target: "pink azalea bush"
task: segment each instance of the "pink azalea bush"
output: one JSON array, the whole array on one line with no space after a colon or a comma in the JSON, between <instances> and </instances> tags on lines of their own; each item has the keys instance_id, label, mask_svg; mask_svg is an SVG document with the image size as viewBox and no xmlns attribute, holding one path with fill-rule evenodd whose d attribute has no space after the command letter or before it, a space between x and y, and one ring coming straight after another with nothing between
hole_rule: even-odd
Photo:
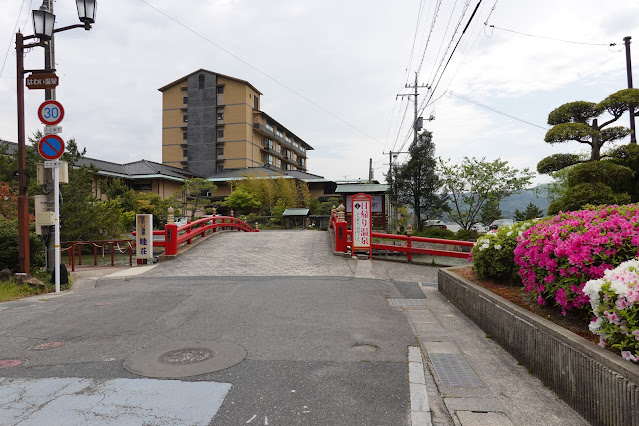
<instances>
[{"instance_id":1,"label":"pink azalea bush","mask_svg":"<svg viewBox=\"0 0 639 426\"><path fill-rule=\"evenodd\" d=\"M549 219L543 220L521 233L514 251L515 262L519 267L519 274L526 291L537 293L538 303L543 304L552 300L562 307L563 313L570 309L588 306L589 298L582 290L587 281L601 278L605 271L613 268L626 260L632 259L639 254L639 205L616 206L612 205L571 212L561 213Z\"/></svg>"},{"instance_id":2,"label":"pink azalea bush","mask_svg":"<svg viewBox=\"0 0 639 426\"><path fill-rule=\"evenodd\" d=\"M605 271L602 279L589 280L583 288L583 293L589 297L591 306L595 315L588 328L600 337L599 346L608 347L619 351L624 359L635 362L639 361L639 260L634 259L622 263L614 269Z\"/></svg>"}]
</instances>

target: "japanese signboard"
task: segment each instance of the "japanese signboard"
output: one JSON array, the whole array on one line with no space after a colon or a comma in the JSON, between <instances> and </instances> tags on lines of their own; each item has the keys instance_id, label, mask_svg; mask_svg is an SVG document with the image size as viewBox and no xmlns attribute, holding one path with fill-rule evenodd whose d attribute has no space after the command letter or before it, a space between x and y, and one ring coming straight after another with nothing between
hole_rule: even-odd
<instances>
[{"instance_id":1,"label":"japanese signboard","mask_svg":"<svg viewBox=\"0 0 639 426\"><path fill-rule=\"evenodd\" d=\"M136 214L136 255L137 259L153 259L153 214Z\"/></svg>"},{"instance_id":2,"label":"japanese signboard","mask_svg":"<svg viewBox=\"0 0 639 426\"><path fill-rule=\"evenodd\" d=\"M352 196L351 198L352 216L352 247L353 251L358 250L372 250L372 246L371 242L372 238L371 234L372 216L372 197L369 195L360 193Z\"/></svg>"},{"instance_id":3,"label":"japanese signboard","mask_svg":"<svg viewBox=\"0 0 639 426\"><path fill-rule=\"evenodd\" d=\"M372 213L382 213L384 212L383 208L384 200L383 195L372 195ZM352 208L351 195L347 195L346 206L346 212L351 214Z\"/></svg>"},{"instance_id":4,"label":"japanese signboard","mask_svg":"<svg viewBox=\"0 0 639 426\"><path fill-rule=\"evenodd\" d=\"M29 89L54 89L59 84L59 80L58 76L54 73L34 73L27 76L26 81L26 87Z\"/></svg>"}]
</instances>

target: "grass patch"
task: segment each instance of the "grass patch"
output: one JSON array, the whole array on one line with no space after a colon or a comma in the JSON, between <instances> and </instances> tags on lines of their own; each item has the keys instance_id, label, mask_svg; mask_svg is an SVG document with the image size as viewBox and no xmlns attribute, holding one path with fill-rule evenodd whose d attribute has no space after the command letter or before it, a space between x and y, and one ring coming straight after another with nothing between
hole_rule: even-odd
<instances>
[{"instance_id":1,"label":"grass patch","mask_svg":"<svg viewBox=\"0 0 639 426\"><path fill-rule=\"evenodd\" d=\"M35 270L31 275L44 283L46 286L43 290L38 287L25 284L23 285L17 285L15 280L13 277L7 281L0 281L0 303L5 302L12 301L31 296L55 292L55 284L49 282L51 274L43 270ZM68 290L71 286L71 278L69 275L69 284L61 285L61 290Z\"/></svg>"}]
</instances>

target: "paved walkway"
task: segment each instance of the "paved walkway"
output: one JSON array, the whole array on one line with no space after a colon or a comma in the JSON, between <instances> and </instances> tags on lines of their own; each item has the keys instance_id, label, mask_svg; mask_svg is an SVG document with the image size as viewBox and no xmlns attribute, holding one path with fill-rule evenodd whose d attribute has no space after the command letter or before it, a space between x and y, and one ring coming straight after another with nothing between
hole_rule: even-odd
<instances>
[{"instance_id":1,"label":"paved walkway","mask_svg":"<svg viewBox=\"0 0 639 426\"><path fill-rule=\"evenodd\" d=\"M78 416L57 423L141 424L145 422L201 424L211 419L213 424L267 424L530 425L577 425L588 424L440 295L436 288L437 268L393 262L358 260L334 255L324 231L267 231L258 233L220 233L197 245L175 260L142 267L77 272L73 290L60 296L38 297L0 306L0 359L29 357L27 368L0 368L0 418L15 419L7 424L37 424L36 419L64 412L66 403ZM121 368L122 360L141 347L185 338L218 339L242 344L248 352L247 359L223 371L175 381L145 379L146 384ZM209 395L214 403L183 418L177 402L148 417L157 406L148 399L169 399L173 392L183 392L196 403L201 395ZM58 351L26 352L22 348L51 340L52 335L66 342ZM122 405L129 407L123 416L114 414ZM37 395L46 387L45 404Z\"/></svg>"}]
</instances>

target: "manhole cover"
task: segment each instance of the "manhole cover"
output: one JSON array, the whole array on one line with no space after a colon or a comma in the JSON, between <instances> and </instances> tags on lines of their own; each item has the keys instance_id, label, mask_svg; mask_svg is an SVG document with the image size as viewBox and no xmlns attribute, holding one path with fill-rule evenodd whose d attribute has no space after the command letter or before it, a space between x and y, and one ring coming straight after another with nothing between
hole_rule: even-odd
<instances>
[{"instance_id":1,"label":"manhole cover","mask_svg":"<svg viewBox=\"0 0 639 426\"><path fill-rule=\"evenodd\" d=\"M167 352L161 355L159 359L159 363L172 365L179 364L192 364L202 362L214 356L215 353L205 348L188 348L186 349L180 349Z\"/></svg>"},{"instance_id":2,"label":"manhole cover","mask_svg":"<svg viewBox=\"0 0 639 426\"><path fill-rule=\"evenodd\" d=\"M159 378L175 378L186 377L216 372L233 366L241 362L246 357L247 353L243 347L233 343L221 341L175 341L156 345L138 351L124 360L124 369L141 376Z\"/></svg>"},{"instance_id":3,"label":"manhole cover","mask_svg":"<svg viewBox=\"0 0 639 426\"><path fill-rule=\"evenodd\" d=\"M38 351L45 350L53 349L63 345L65 343L61 342L57 341L58 342L50 342L39 344L29 348L28 350L34 350Z\"/></svg>"},{"instance_id":4,"label":"manhole cover","mask_svg":"<svg viewBox=\"0 0 639 426\"><path fill-rule=\"evenodd\" d=\"M13 359L10 359L6 360L0 360L0 369L16 367L23 364L23 362L19 360Z\"/></svg>"},{"instance_id":5,"label":"manhole cover","mask_svg":"<svg viewBox=\"0 0 639 426\"><path fill-rule=\"evenodd\" d=\"M360 345L356 345L352 347L352 350L358 352L374 352L380 349L379 348L379 347L375 345L366 344L362 344Z\"/></svg>"}]
</instances>

